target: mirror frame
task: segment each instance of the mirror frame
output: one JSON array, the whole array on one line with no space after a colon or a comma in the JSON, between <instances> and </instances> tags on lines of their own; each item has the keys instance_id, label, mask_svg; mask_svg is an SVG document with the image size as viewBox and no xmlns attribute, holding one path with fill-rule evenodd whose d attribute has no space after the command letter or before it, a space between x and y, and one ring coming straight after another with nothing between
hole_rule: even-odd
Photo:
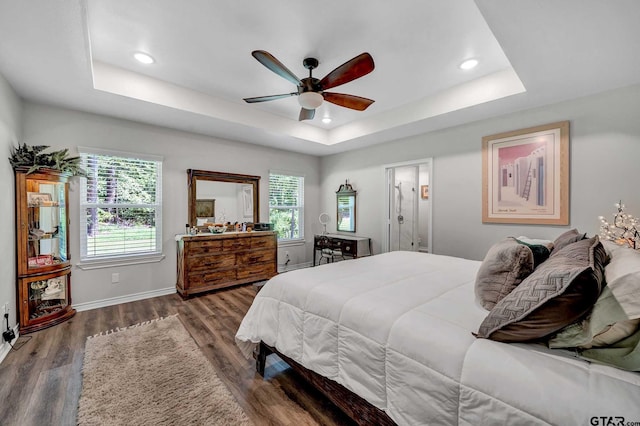
<instances>
[{"instance_id":1,"label":"mirror frame","mask_svg":"<svg viewBox=\"0 0 640 426\"><path fill-rule=\"evenodd\" d=\"M357 191L353 189L352 184L351 186L346 180L345 183L341 185L336 193L336 230L339 232L349 232L356 233L356 217L357 213L356 208L356 199ZM353 199L353 216L351 220L352 229L340 229L340 203L339 201L341 197L348 197Z\"/></svg>"},{"instance_id":2,"label":"mirror frame","mask_svg":"<svg viewBox=\"0 0 640 426\"><path fill-rule=\"evenodd\" d=\"M238 174L222 172L189 169L187 170L188 180L188 208L189 226L197 226L196 211L197 180L225 182L244 184L251 184L253 187L253 223L259 222L259 186L260 176Z\"/></svg>"}]
</instances>

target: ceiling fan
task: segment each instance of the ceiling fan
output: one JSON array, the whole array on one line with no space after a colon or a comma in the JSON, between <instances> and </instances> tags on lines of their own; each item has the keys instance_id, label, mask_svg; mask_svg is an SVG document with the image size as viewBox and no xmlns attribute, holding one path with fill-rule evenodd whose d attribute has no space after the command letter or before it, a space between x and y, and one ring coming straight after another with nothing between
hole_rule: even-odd
<instances>
[{"instance_id":1,"label":"ceiling fan","mask_svg":"<svg viewBox=\"0 0 640 426\"><path fill-rule=\"evenodd\" d=\"M252 56L269 69L278 75L297 85L297 92L275 95L244 98L247 103L265 102L292 96L297 96L301 107L299 121L314 119L315 110L325 101L344 107L360 111L364 110L374 102L373 100L353 95L339 93L327 92L325 90L347 83L363 76L373 71L374 67L373 59L369 53L363 53L355 57L336 68L320 80L312 76L312 71L320 64L316 58L307 58L303 60L303 66L309 70L309 77L300 79L271 54L262 50L252 51Z\"/></svg>"}]
</instances>

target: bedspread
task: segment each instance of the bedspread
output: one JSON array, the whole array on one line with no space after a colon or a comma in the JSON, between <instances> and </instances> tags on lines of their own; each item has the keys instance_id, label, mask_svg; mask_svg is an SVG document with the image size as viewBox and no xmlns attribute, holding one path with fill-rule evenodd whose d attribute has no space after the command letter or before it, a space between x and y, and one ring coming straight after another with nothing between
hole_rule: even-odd
<instances>
[{"instance_id":1,"label":"bedspread","mask_svg":"<svg viewBox=\"0 0 640 426\"><path fill-rule=\"evenodd\" d=\"M309 369L339 383L381 409L400 425L469 425L522 424L589 425L591 417L613 416L640 422L640 375L586 362L573 357L569 351L549 349L542 344L507 344L476 338L472 335L488 312L475 301L473 285L480 262L453 257L411 252L394 252L284 273L271 279L258 294L238 330L236 340L245 355L250 356L255 343L262 341Z\"/></svg>"}]
</instances>

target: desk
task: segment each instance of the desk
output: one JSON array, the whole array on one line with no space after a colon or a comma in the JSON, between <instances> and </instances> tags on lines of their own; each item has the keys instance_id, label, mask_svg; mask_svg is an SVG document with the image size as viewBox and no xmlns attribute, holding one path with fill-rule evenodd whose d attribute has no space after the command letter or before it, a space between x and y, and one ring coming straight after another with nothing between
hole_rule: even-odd
<instances>
[{"instance_id":1,"label":"desk","mask_svg":"<svg viewBox=\"0 0 640 426\"><path fill-rule=\"evenodd\" d=\"M353 258L372 255L371 239L367 237L362 237L332 234L328 234L324 235L314 235L313 266L316 266L316 252L325 249L340 250L342 256L347 256Z\"/></svg>"}]
</instances>

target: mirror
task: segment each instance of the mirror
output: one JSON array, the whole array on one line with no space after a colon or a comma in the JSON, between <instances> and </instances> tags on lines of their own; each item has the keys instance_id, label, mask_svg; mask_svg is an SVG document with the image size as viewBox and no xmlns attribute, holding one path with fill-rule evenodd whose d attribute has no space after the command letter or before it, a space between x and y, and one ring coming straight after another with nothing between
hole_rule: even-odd
<instances>
[{"instance_id":1,"label":"mirror","mask_svg":"<svg viewBox=\"0 0 640 426\"><path fill-rule=\"evenodd\" d=\"M326 235L327 233L327 225L330 221L330 217L326 212L325 214L324 212L319 215L319 221L320 223L323 227L323 234L321 235Z\"/></svg>"},{"instance_id":2,"label":"mirror","mask_svg":"<svg viewBox=\"0 0 640 426\"><path fill-rule=\"evenodd\" d=\"M259 223L259 184L260 176L245 175L211 171L188 169L188 209L189 225L203 227L205 223L246 222Z\"/></svg>"},{"instance_id":3,"label":"mirror","mask_svg":"<svg viewBox=\"0 0 640 426\"><path fill-rule=\"evenodd\" d=\"M336 192L337 196L337 230L347 232L355 232L356 228L356 192L346 180L344 185L343 183Z\"/></svg>"}]
</instances>

